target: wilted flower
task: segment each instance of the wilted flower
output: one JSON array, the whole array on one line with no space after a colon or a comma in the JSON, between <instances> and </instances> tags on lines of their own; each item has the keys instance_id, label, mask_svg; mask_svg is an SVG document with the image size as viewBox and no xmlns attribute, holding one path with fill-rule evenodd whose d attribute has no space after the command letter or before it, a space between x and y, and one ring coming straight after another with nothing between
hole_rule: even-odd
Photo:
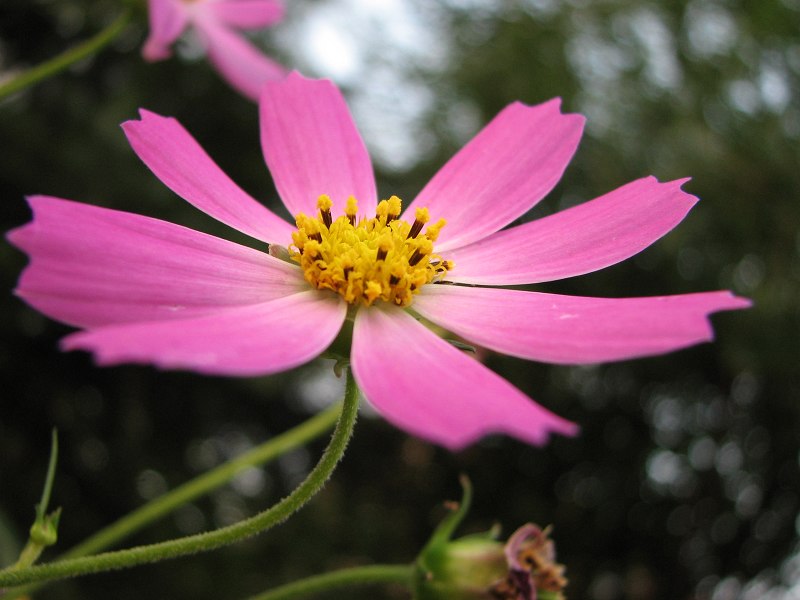
<instances>
[{"instance_id":1,"label":"wilted flower","mask_svg":"<svg viewBox=\"0 0 800 600\"><path fill-rule=\"evenodd\" d=\"M502 230L545 196L559 180L580 139L583 117L561 113L557 99L537 106L510 104L438 172L403 214L399 198L378 201L370 159L338 89L328 81L292 76L266 85L260 102L263 153L282 201L296 220L296 228L269 211L230 180L177 121L142 110L141 119L122 125L135 152L168 187L206 213L270 246L269 254L155 219L44 196L29 198L35 220L9 234L10 241L30 255L31 263L20 278L17 294L50 317L87 330L66 337L63 348L92 350L99 364L133 362L224 375L257 376L293 368L321 355L339 335L352 338L349 360L362 393L387 420L417 436L458 449L487 434L499 431L533 444L544 444L550 432L574 434L577 427L534 403L519 390L425 326L421 317L481 346L518 357L564 364L594 363L662 353L712 339L708 313L748 306L748 302L724 291L661 297L615 299L575 297L490 287L555 280L600 269L634 255L677 225L697 199L680 190L681 181L662 183L648 176L598 198L539 220Z\"/></svg>"},{"instance_id":2,"label":"wilted flower","mask_svg":"<svg viewBox=\"0 0 800 600\"><path fill-rule=\"evenodd\" d=\"M420 600L564 600L563 591L567 583L564 566L555 562L555 544L549 537L550 528L542 529L530 522L516 530L504 545L496 540L496 530L452 540L453 533L468 512L471 499L471 487L467 480L463 478L464 494L460 504L451 505L453 511L443 520L417 559L414 583L414 599Z\"/></svg>"},{"instance_id":3,"label":"wilted flower","mask_svg":"<svg viewBox=\"0 0 800 600\"><path fill-rule=\"evenodd\" d=\"M517 530L509 539L504 549L508 570L505 579L493 583L490 589L491 597L500 600L531 600L545 597L554 600L564 600L562 592L568 582L564 576L565 566L555 562L555 544L549 537L551 526L543 530L534 524L528 523Z\"/></svg>"},{"instance_id":4,"label":"wilted flower","mask_svg":"<svg viewBox=\"0 0 800 600\"><path fill-rule=\"evenodd\" d=\"M267 81L284 77L285 69L267 57L235 30L260 29L274 24L283 18L283 6L281 0L148 0L150 31L142 51L145 58L150 61L163 60L171 55L170 47L188 26L192 26L206 50L210 60L229 84L245 96L257 101L261 87Z\"/></svg>"}]
</instances>

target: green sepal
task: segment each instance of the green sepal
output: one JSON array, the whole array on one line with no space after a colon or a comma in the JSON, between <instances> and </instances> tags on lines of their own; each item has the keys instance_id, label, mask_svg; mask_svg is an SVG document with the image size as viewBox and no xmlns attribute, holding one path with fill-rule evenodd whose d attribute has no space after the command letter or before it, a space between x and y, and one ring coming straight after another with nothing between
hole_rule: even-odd
<instances>
[{"instance_id":1,"label":"green sepal","mask_svg":"<svg viewBox=\"0 0 800 600\"><path fill-rule=\"evenodd\" d=\"M29 531L30 540L35 544L44 547L54 545L57 540L58 526L61 514L61 509L60 507L49 514L37 519L31 527Z\"/></svg>"},{"instance_id":2,"label":"green sepal","mask_svg":"<svg viewBox=\"0 0 800 600\"><path fill-rule=\"evenodd\" d=\"M51 433L51 448L47 472L40 502L36 506L36 518L29 531L30 541L39 546L44 547L55 544L57 539L57 531L61 513L61 507L47 515L47 511L54 481L58 458L58 440L57 431L54 427Z\"/></svg>"},{"instance_id":3,"label":"green sepal","mask_svg":"<svg viewBox=\"0 0 800 600\"><path fill-rule=\"evenodd\" d=\"M491 583L505 575L506 567L503 545L495 539L499 530L495 527L486 532L470 535L454 540L453 535L471 507L472 489L470 482L466 477L461 477L462 498L460 503L450 503L452 511L441 522L416 560L413 584L413 599L418 600L476 600L484 598Z\"/></svg>"},{"instance_id":4,"label":"green sepal","mask_svg":"<svg viewBox=\"0 0 800 600\"><path fill-rule=\"evenodd\" d=\"M448 507L452 510L442 521L436 529L421 553L423 557L432 552L436 552L451 540L454 533L457 528L466 516L471 506L472 498L472 488L471 483L468 477L461 475L460 480L462 488L462 497L460 503L448 503Z\"/></svg>"}]
</instances>

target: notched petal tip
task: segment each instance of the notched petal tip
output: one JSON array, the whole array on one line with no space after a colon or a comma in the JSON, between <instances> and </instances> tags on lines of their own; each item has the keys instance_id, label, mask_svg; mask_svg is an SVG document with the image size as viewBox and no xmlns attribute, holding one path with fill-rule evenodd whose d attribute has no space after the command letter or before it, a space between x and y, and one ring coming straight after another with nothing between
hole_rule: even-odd
<instances>
[{"instance_id":1,"label":"notched petal tip","mask_svg":"<svg viewBox=\"0 0 800 600\"><path fill-rule=\"evenodd\" d=\"M323 80L317 79L304 76L302 73L297 70L288 70L283 78L265 82L264 87L265 89L269 87L302 83L308 82L321 81Z\"/></svg>"},{"instance_id":2,"label":"notched petal tip","mask_svg":"<svg viewBox=\"0 0 800 600\"><path fill-rule=\"evenodd\" d=\"M675 184L677 187L682 188L682 186L693 179L690 177L679 178L674 180L670 180L663 183ZM661 183L656 177L651 175L651 176L657 183Z\"/></svg>"},{"instance_id":3,"label":"notched petal tip","mask_svg":"<svg viewBox=\"0 0 800 600\"><path fill-rule=\"evenodd\" d=\"M58 347L61 352L85 352L91 354L91 363L98 367L105 367L114 366L122 364L153 364L156 368L165 369L163 365L157 364L153 361L149 361L143 358L132 356L128 357L120 353L105 353L102 344L93 342L92 330L83 330L69 334L58 341Z\"/></svg>"},{"instance_id":4,"label":"notched petal tip","mask_svg":"<svg viewBox=\"0 0 800 600\"><path fill-rule=\"evenodd\" d=\"M577 424L571 421L558 417L561 421L556 423L555 422L551 432L567 437L577 437L581 432L581 427Z\"/></svg>"},{"instance_id":5,"label":"notched petal tip","mask_svg":"<svg viewBox=\"0 0 800 600\"><path fill-rule=\"evenodd\" d=\"M317 80L317 79L309 77L304 76L298 69L293 69L287 74L286 79L289 80Z\"/></svg>"},{"instance_id":6,"label":"notched petal tip","mask_svg":"<svg viewBox=\"0 0 800 600\"><path fill-rule=\"evenodd\" d=\"M660 181L657 177L651 175L643 179L647 182L662 186L666 189L671 189L681 196L678 196L688 204L688 208L691 208L701 199L693 194L688 192L683 189L683 185L691 181L691 177L685 177L677 179L664 181Z\"/></svg>"},{"instance_id":7,"label":"notched petal tip","mask_svg":"<svg viewBox=\"0 0 800 600\"><path fill-rule=\"evenodd\" d=\"M5 237L10 244L22 252L29 253L29 250L26 245L29 239L34 235L38 226L37 219L37 211L42 208L42 205L48 201L59 201L59 200L48 196L36 194L24 196L31 211L31 220L6 232ZM67 201L60 200L62 203Z\"/></svg>"},{"instance_id":8,"label":"notched petal tip","mask_svg":"<svg viewBox=\"0 0 800 600\"><path fill-rule=\"evenodd\" d=\"M131 133L135 133L137 129L148 124L148 122L154 122L158 121L165 122L177 122L176 118L169 116L164 116L144 108L138 108L139 118L135 118L124 121L120 126L128 137Z\"/></svg>"},{"instance_id":9,"label":"notched petal tip","mask_svg":"<svg viewBox=\"0 0 800 600\"><path fill-rule=\"evenodd\" d=\"M537 447L543 447L549 444L555 436L576 437L581 431L577 424L562 418L544 408L534 423L533 419L526 425L524 420L518 423L507 423L491 427L468 438L454 448L460 451L488 436L499 435L512 437L523 443Z\"/></svg>"},{"instance_id":10,"label":"notched petal tip","mask_svg":"<svg viewBox=\"0 0 800 600\"><path fill-rule=\"evenodd\" d=\"M123 352L105 352L102 343L93 342L92 331L77 331L59 340L58 345L60 352L74 352L78 351L90 353L92 364L98 367L109 367L127 364L142 365L150 365L161 370L178 370L185 367L177 362L173 364L170 360L156 359L150 359L133 354L127 355Z\"/></svg>"},{"instance_id":11,"label":"notched petal tip","mask_svg":"<svg viewBox=\"0 0 800 600\"><path fill-rule=\"evenodd\" d=\"M305 76L300 71L296 70L287 71L284 77L267 81L262 85L260 95L259 102L263 102L265 97L272 93L272 90L276 88L285 88L291 86L324 86L330 88L334 88L338 93L338 89L330 79L326 78L314 78Z\"/></svg>"},{"instance_id":12,"label":"notched petal tip","mask_svg":"<svg viewBox=\"0 0 800 600\"><path fill-rule=\"evenodd\" d=\"M488 436L497 435L511 436L523 442L536 447L543 447L549 444L555 436L576 437L582 432L580 426L547 410L542 420L546 420L546 424L538 424L536 428L513 428L509 426L489 428L477 436L473 436L460 446L459 451L475 443Z\"/></svg>"},{"instance_id":13,"label":"notched petal tip","mask_svg":"<svg viewBox=\"0 0 800 600\"><path fill-rule=\"evenodd\" d=\"M576 423L561 419L553 414L559 420L548 424L549 430L512 430L506 427L494 427L464 436L438 440L430 439L436 443L440 444L452 452L459 452L464 450L488 437L495 436L502 436L513 437L519 441L538 448L546 446L550 443L555 435L572 438L580 435L581 429Z\"/></svg>"},{"instance_id":14,"label":"notched petal tip","mask_svg":"<svg viewBox=\"0 0 800 600\"><path fill-rule=\"evenodd\" d=\"M573 123L577 126L582 134L587 118L581 113L564 112L562 109L562 98L558 97L554 97L544 102L536 104L527 104L521 101L516 101L510 104L509 107L519 107L519 109L534 110L538 112L551 111L554 117L560 117Z\"/></svg>"},{"instance_id":15,"label":"notched petal tip","mask_svg":"<svg viewBox=\"0 0 800 600\"><path fill-rule=\"evenodd\" d=\"M64 352L80 350L84 350L88 352L93 351L89 344L83 345L83 337L85 337L85 332L75 332L77 333L70 334L58 341L59 349Z\"/></svg>"},{"instance_id":16,"label":"notched petal tip","mask_svg":"<svg viewBox=\"0 0 800 600\"><path fill-rule=\"evenodd\" d=\"M732 291L728 290L716 292L715 297L720 299L718 303L717 303L708 310L708 314L710 315L720 311L737 310L750 308L755 305L752 299L735 295ZM712 291L710 294L714 294Z\"/></svg>"},{"instance_id":17,"label":"notched petal tip","mask_svg":"<svg viewBox=\"0 0 800 600\"><path fill-rule=\"evenodd\" d=\"M32 222L29 222L6 232L5 237L9 244L21 251L26 252L24 245L24 241L27 236L27 233L32 226Z\"/></svg>"}]
</instances>

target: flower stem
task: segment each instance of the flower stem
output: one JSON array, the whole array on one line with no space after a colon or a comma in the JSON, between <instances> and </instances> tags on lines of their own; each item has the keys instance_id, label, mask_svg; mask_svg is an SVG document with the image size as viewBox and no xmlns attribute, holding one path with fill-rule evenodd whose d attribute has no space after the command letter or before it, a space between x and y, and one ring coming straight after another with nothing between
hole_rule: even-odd
<instances>
[{"instance_id":1,"label":"flower stem","mask_svg":"<svg viewBox=\"0 0 800 600\"><path fill-rule=\"evenodd\" d=\"M345 396L340 417L330 442L319 462L300 485L289 495L270 508L252 517L223 528L155 544L91 556L64 559L16 571L0 570L0 587L15 586L22 584L70 577L142 564L211 550L263 532L279 524L305 505L324 485L343 455L354 428L358 406L358 389L351 373L348 369Z\"/></svg>"},{"instance_id":2,"label":"flower stem","mask_svg":"<svg viewBox=\"0 0 800 600\"><path fill-rule=\"evenodd\" d=\"M339 403L296 427L272 439L180 486L168 493L146 504L104 529L99 531L65 553L61 558L70 558L84 556L106 549L152 522L171 512L175 509L204 495L230 481L245 468L263 464L314 439L332 427L341 411L341 404Z\"/></svg>"},{"instance_id":3,"label":"flower stem","mask_svg":"<svg viewBox=\"0 0 800 600\"><path fill-rule=\"evenodd\" d=\"M51 450L47 472L40 502L36 506L36 518L29 532L29 538L16 563L9 568L9 570L17 570L29 567L34 564L46 547L55 544L57 540L57 532L60 515L60 508L48 515L47 510L50 499L58 458L58 441L56 429L52 429L51 438Z\"/></svg>"},{"instance_id":4,"label":"flower stem","mask_svg":"<svg viewBox=\"0 0 800 600\"><path fill-rule=\"evenodd\" d=\"M130 20L133 13L132 8L127 8L122 14L103 30L90 39L75 47L70 49L39 65L23 72L14 78L0 85L0 100L59 73L73 64L99 51L121 33Z\"/></svg>"},{"instance_id":5,"label":"flower stem","mask_svg":"<svg viewBox=\"0 0 800 600\"><path fill-rule=\"evenodd\" d=\"M414 565L373 565L343 569L314 576L283 585L258 595L252 597L248 600L286 600L303 597L314 593L349 587L386 583L397 583L410 586L414 573Z\"/></svg>"},{"instance_id":6,"label":"flower stem","mask_svg":"<svg viewBox=\"0 0 800 600\"><path fill-rule=\"evenodd\" d=\"M203 496L227 483L245 468L264 464L285 453L302 446L333 427L341 411L341 402L329 408L297 426L155 499L149 502L86 539L59 557L63 559L89 555L107 549L181 506ZM44 581L17 588L9 593L8 600L29 594L42 586Z\"/></svg>"},{"instance_id":7,"label":"flower stem","mask_svg":"<svg viewBox=\"0 0 800 600\"><path fill-rule=\"evenodd\" d=\"M39 503L36 507L36 520L40 521L45 519L47 510L50 500L58 459L58 441L57 430L54 428L51 432L51 451L41 499Z\"/></svg>"}]
</instances>

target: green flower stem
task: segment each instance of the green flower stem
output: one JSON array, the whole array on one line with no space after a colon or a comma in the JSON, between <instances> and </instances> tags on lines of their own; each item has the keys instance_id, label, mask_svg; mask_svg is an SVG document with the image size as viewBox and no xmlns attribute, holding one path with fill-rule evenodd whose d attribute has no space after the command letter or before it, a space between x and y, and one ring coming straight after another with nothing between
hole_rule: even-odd
<instances>
[{"instance_id":1,"label":"green flower stem","mask_svg":"<svg viewBox=\"0 0 800 600\"><path fill-rule=\"evenodd\" d=\"M324 485L343 455L354 428L358 406L358 389L351 373L348 369L345 396L341 414L330 442L319 462L300 485L289 495L270 508L252 517L223 528L155 544L91 556L65 559L16 571L0 570L0 588L42 581L65 578L91 573L116 569L207 551L230 544L263 532L279 524L305 505Z\"/></svg>"},{"instance_id":2,"label":"green flower stem","mask_svg":"<svg viewBox=\"0 0 800 600\"><path fill-rule=\"evenodd\" d=\"M127 8L122 14L103 30L85 42L60 54L59 55L24 72L7 82L0 84L0 100L59 73L75 63L99 51L121 33L130 20L133 13L133 8Z\"/></svg>"},{"instance_id":3,"label":"green flower stem","mask_svg":"<svg viewBox=\"0 0 800 600\"><path fill-rule=\"evenodd\" d=\"M51 449L48 467L41 499L36 506L36 519L29 532L29 538L16 563L8 569L17 570L29 567L34 564L46 547L54 544L57 540L57 531L60 514L60 508L48 515L47 510L51 495L58 457L58 445L57 432L53 428L51 436Z\"/></svg>"},{"instance_id":4,"label":"green flower stem","mask_svg":"<svg viewBox=\"0 0 800 600\"><path fill-rule=\"evenodd\" d=\"M262 465L285 453L302 446L333 427L341 411L341 403L338 403L292 429L207 472L200 476L151 501L107 527L99 531L65 553L59 558L71 558L90 555L110 547L183 505L203 496L229 482L244 468ZM10 592L9 600L28 594L41 587L44 583L39 583L17 588Z\"/></svg>"},{"instance_id":5,"label":"green flower stem","mask_svg":"<svg viewBox=\"0 0 800 600\"><path fill-rule=\"evenodd\" d=\"M54 428L51 432L51 451L41 499L39 503L36 507L36 521L43 521L46 517L47 510L50 500L58 459L58 441L57 430Z\"/></svg>"},{"instance_id":6,"label":"green flower stem","mask_svg":"<svg viewBox=\"0 0 800 600\"><path fill-rule=\"evenodd\" d=\"M349 568L318 575L286 584L250 598L249 600L287 600L304 597L315 593L329 591L342 588L388 583L398 583L410 587L414 574L414 565L370 565L359 567Z\"/></svg>"},{"instance_id":7,"label":"green flower stem","mask_svg":"<svg viewBox=\"0 0 800 600\"><path fill-rule=\"evenodd\" d=\"M341 413L341 403L333 406L298 426L270 440L186 483L144 505L106 528L99 531L62 555L62 559L89 555L108 548L177 508L194 500L220 487L231 480L245 468L264 464L314 439L332 427Z\"/></svg>"}]
</instances>

